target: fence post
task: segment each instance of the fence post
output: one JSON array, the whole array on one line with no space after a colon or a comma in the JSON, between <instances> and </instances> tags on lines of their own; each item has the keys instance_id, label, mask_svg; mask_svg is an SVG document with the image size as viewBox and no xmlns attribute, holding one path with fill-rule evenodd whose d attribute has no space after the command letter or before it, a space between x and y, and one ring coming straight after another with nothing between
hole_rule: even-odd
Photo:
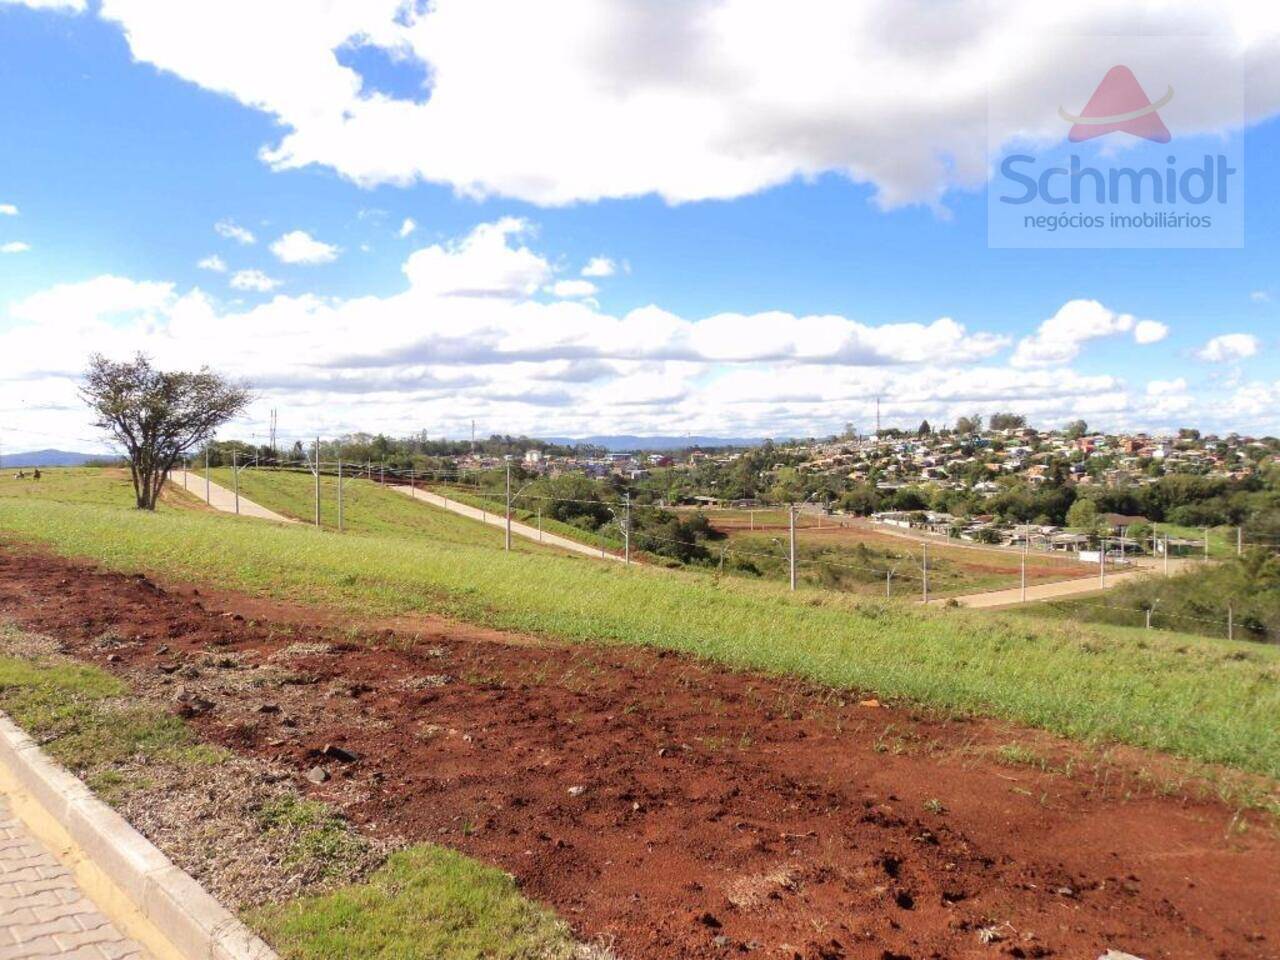
<instances>
[{"instance_id":1,"label":"fence post","mask_svg":"<svg viewBox=\"0 0 1280 960\"><path fill-rule=\"evenodd\" d=\"M204 453L204 469L206 485L206 503L211 505L211 489L209 459L209 445L207 441Z\"/></svg>"},{"instance_id":2,"label":"fence post","mask_svg":"<svg viewBox=\"0 0 1280 960\"><path fill-rule=\"evenodd\" d=\"M342 460L339 454L337 461L337 501L338 523L338 532L342 533L344 529L343 485L343 469Z\"/></svg>"},{"instance_id":3,"label":"fence post","mask_svg":"<svg viewBox=\"0 0 1280 960\"><path fill-rule=\"evenodd\" d=\"M797 509L794 503L789 506L789 585L791 591L795 591L797 582L796 573L796 515Z\"/></svg>"},{"instance_id":4,"label":"fence post","mask_svg":"<svg viewBox=\"0 0 1280 960\"><path fill-rule=\"evenodd\" d=\"M504 548L507 552L511 550L511 512L512 508L511 499L511 465L509 459L506 464L505 495L505 527Z\"/></svg>"},{"instance_id":5,"label":"fence post","mask_svg":"<svg viewBox=\"0 0 1280 960\"><path fill-rule=\"evenodd\" d=\"M923 554L922 565L922 586L923 602L927 605L929 597L928 570L928 541L922 543Z\"/></svg>"},{"instance_id":6,"label":"fence post","mask_svg":"<svg viewBox=\"0 0 1280 960\"><path fill-rule=\"evenodd\" d=\"M315 525L317 529L321 529L321 498L320 475L320 439L317 435L315 442Z\"/></svg>"},{"instance_id":7,"label":"fence post","mask_svg":"<svg viewBox=\"0 0 1280 960\"><path fill-rule=\"evenodd\" d=\"M1243 555L1243 530L1242 526L1237 526L1237 547L1236 552L1238 558Z\"/></svg>"},{"instance_id":8,"label":"fence post","mask_svg":"<svg viewBox=\"0 0 1280 960\"><path fill-rule=\"evenodd\" d=\"M1228 606L1228 640L1234 640L1234 628L1233 605L1229 603Z\"/></svg>"},{"instance_id":9,"label":"fence post","mask_svg":"<svg viewBox=\"0 0 1280 960\"><path fill-rule=\"evenodd\" d=\"M630 566L630 494L628 491L625 495L624 526L624 565ZM721 565L723 565L723 557Z\"/></svg>"},{"instance_id":10,"label":"fence post","mask_svg":"<svg viewBox=\"0 0 1280 960\"><path fill-rule=\"evenodd\" d=\"M233 449L233 484L234 492L235 512L238 516L240 512L240 504L238 480L238 452Z\"/></svg>"}]
</instances>

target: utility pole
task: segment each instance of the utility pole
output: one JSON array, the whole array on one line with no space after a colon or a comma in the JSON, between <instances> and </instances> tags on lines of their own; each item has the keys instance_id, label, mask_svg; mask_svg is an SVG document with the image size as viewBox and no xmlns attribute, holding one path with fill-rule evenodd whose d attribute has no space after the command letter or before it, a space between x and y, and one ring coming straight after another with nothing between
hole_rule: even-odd
<instances>
[{"instance_id":1,"label":"utility pole","mask_svg":"<svg viewBox=\"0 0 1280 960\"><path fill-rule=\"evenodd\" d=\"M1229 603L1228 606L1228 640L1234 640L1234 630L1233 605Z\"/></svg>"},{"instance_id":2,"label":"utility pole","mask_svg":"<svg viewBox=\"0 0 1280 960\"><path fill-rule=\"evenodd\" d=\"M509 459L506 463L506 488L505 535L504 548L507 552L511 550L511 465Z\"/></svg>"},{"instance_id":3,"label":"utility pole","mask_svg":"<svg viewBox=\"0 0 1280 960\"><path fill-rule=\"evenodd\" d=\"M922 544L923 549L922 570L922 586L923 602L927 605L929 598L928 567L928 542Z\"/></svg>"},{"instance_id":4,"label":"utility pole","mask_svg":"<svg viewBox=\"0 0 1280 960\"><path fill-rule=\"evenodd\" d=\"M1099 545L1099 583L1100 587L1105 586L1105 566L1106 544L1106 537L1101 537Z\"/></svg>"},{"instance_id":5,"label":"utility pole","mask_svg":"<svg viewBox=\"0 0 1280 960\"><path fill-rule=\"evenodd\" d=\"M1166 534L1164 538L1163 563L1163 572L1165 576L1168 576L1170 571L1170 564L1169 555L1170 551L1169 536Z\"/></svg>"},{"instance_id":6,"label":"utility pole","mask_svg":"<svg viewBox=\"0 0 1280 960\"><path fill-rule=\"evenodd\" d=\"M240 510L239 485L238 480L238 451L233 450L232 454L233 458L233 481L235 508L235 513L239 516Z\"/></svg>"},{"instance_id":7,"label":"utility pole","mask_svg":"<svg viewBox=\"0 0 1280 960\"><path fill-rule=\"evenodd\" d=\"M1205 526L1204 530L1203 553L1204 560L1207 562L1209 558L1209 528Z\"/></svg>"},{"instance_id":8,"label":"utility pole","mask_svg":"<svg viewBox=\"0 0 1280 960\"><path fill-rule=\"evenodd\" d=\"M542 509L539 505L537 509L537 522L539 543L543 542L542 520L541 515Z\"/></svg>"},{"instance_id":9,"label":"utility pole","mask_svg":"<svg viewBox=\"0 0 1280 960\"><path fill-rule=\"evenodd\" d=\"M630 566L630 495L629 490L625 495L624 520L624 566Z\"/></svg>"},{"instance_id":10,"label":"utility pole","mask_svg":"<svg viewBox=\"0 0 1280 960\"><path fill-rule=\"evenodd\" d=\"M320 439L317 435L315 442L315 525L318 530L321 528L321 495L320 472Z\"/></svg>"},{"instance_id":11,"label":"utility pole","mask_svg":"<svg viewBox=\"0 0 1280 960\"><path fill-rule=\"evenodd\" d=\"M209 468L210 459L209 456L209 442L206 441L204 456L204 468L206 491L206 503L211 505L211 486Z\"/></svg>"},{"instance_id":12,"label":"utility pole","mask_svg":"<svg viewBox=\"0 0 1280 960\"><path fill-rule=\"evenodd\" d=\"M1020 596L1021 602L1025 603L1027 599L1027 572L1026 568L1029 540L1029 532L1024 533L1024 540L1023 549L1021 557Z\"/></svg>"},{"instance_id":13,"label":"utility pole","mask_svg":"<svg viewBox=\"0 0 1280 960\"><path fill-rule=\"evenodd\" d=\"M795 591L797 582L796 571L796 506L793 502L789 508L789 585L791 591Z\"/></svg>"},{"instance_id":14,"label":"utility pole","mask_svg":"<svg viewBox=\"0 0 1280 960\"><path fill-rule=\"evenodd\" d=\"M342 533L344 529L343 485L343 466L340 452L337 461L337 500L338 532Z\"/></svg>"}]
</instances>

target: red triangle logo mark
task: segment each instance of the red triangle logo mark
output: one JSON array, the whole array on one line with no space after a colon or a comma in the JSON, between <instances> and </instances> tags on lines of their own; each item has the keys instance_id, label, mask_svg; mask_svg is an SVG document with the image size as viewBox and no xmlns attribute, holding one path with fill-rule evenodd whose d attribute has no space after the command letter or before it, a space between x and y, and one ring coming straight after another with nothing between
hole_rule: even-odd
<instances>
[{"instance_id":1,"label":"red triangle logo mark","mask_svg":"<svg viewBox=\"0 0 1280 960\"><path fill-rule=\"evenodd\" d=\"M1059 107L1059 115L1072 125L1068 136L1069 142L1081 142L1115 132L1123 132L1158 143L1168 143L1172 136L1157 112L1173 98L1172 86L1155 104L1151 101L1130 68L1119 64L1109 70L1080 114L1074 115Z\"/></svg>"}]
</instances>

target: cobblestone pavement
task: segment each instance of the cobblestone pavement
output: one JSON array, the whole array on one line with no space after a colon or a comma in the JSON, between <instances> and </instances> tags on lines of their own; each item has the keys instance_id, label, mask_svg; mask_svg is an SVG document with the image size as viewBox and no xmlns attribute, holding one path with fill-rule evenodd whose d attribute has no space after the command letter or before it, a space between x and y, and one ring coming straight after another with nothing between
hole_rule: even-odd
<instances>
[{"instance_id":1,"label":"cobblestone pavement","mask_svg":"<svg viewBox=\"0 0 1280 960\"><path fill-rule=\"evenodd\" d=\"M149 955L135 942L123 936L79 889L69 871L15 818L7 801L0 795L0 960L17 960L21 958L59 958L81 960L149 960Z\"/></svg>"}]
</instances>

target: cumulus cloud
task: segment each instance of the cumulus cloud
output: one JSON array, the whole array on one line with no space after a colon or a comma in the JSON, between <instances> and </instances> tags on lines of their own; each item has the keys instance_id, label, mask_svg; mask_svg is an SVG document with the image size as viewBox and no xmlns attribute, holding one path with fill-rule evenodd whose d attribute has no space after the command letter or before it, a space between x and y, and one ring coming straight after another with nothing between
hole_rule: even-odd
<instances>
[{"instance_id":1,"label":"cumulus cloud","mask_svg":"<svg viewBox=\"0 0 1280 960\"><path fill-rule=\"evenodd\" d=\"M1135 330L1135 324L1142 326L1132 315L1114 311L1095 300L1077 299L1065 303L1054 316L1044 321L1033 335L1023 338L1018 344L1011 361L1015 367L1051 366L1067 363L1076 358L1085 342ZM1139 343L1148 343L1162 338L1167 331L1161 323L1150 323L1141 336L1154 336L1154 340L1135 335Z\"/></svg>"},{"instance_id":2,"label":"cumulus cloud","mask_svg":"<svg viewBox=\"0 0 1280 960\"><path fill-rule=\"evenodd\" d=\"M321 164L364 186L434 181L471 196L502 195L547 205L654 193L674 202L743 196L784 182L832 172L872 186L879 204L937 203L949 189L976 187L986 179L986 106L989 83L1056 105L1065 89L1093 89L1097 67L1055 54L1071 35L1149 35L1151 7L1096 0L1050 5L1001 0L867 0L855 4L806 0L784 6L749 0L694 0L670 5L634 0L443 0L421 5L397 0L334 0L319 6L239 0L178 4L139 0L103 0L99 15L121 27L134 57L273 117L285 132L260 155L277 170ZM1199 65L1244 59L1253 118L1274 114L1280 102L1280 31L1275 10L1254 0L1163 0L1158 19L1185 36L1209 35ZM379 92L334 52L351 46L373 48L430 76L429 97L397 98ZM1198 89L1192 57L1168 62L1180 132L1217 132L1226 119L1220 91Z\"/></svg>"},{"instance_id":3,"label":"cumulus cloud","mask_svg":"<svg viewBox=\"0 0 1280 960\"><path fill-rule=\"evenodd\" d=\"M397 234L401 238L406 238L416 231L417 227L416 221L411 218L405 218L402 223Z\"/></svg>"},{"instance_id":4,"label":"cumulus cloud","mask_svg":"<svg viewBox=\"0 0 1280 960\"><path fill-rule=\"evenodd\" d=\"M335 260L340 252L338 247L318 240L305 231L295 230L282 235L270 247L272 252L280 261L290 264L315 265L329 263Z\"/></svg>"},{"instance_id":5,"label":"cumulus cloud","mask_svg":"<svg viewBox=\"0 0 1280 960\"><path fill-rule=\"evenodd\" d=\"M243 291L264 292L269 292L280 286L281 282L270 277L260 270L254 269L245 269L234 272L229 281L232 288Z\"/></svg>"},{"instance_id":6,"label":"cumulus cloud","mask_svg":"<svg viewBox=\"0 0 1280 960\"><path fill-rule=\"evenodd\" d=\"M35 9L51 10L75 13L83 12L86 8L86 0L0 0L0 7L7 3L29 7Z\"/></svg>"},{"instance_id":7,"label":"cumulus cloud","mask_svg":"<svg viewBox=\"0 0 1280 960\"><path fill-rule=\"evenodd\" d=\"M1185 392L1187 388L1187 381L1182 377L1169 380L1153 380L1148 382L1146 392L1148 396L1155 397L1168 396Z\"/></svg>"},{"instance_id":8,"label":"cumulus cloud","mask_svg":"<svg viewBox=\"0 0 1280 960\"><path fill-rule=\"evenodd\" d=\"M1160 322L1152 320L1140 320L1135 324L1133 332L1134 340L1138 345L1148 345L1162 341L1168 336L1169 330L1168 326Z\"/></svg>"},{"instance_id":9,"label":"cumulus cloud","mask_svg":"<svg viewBox=\"0 0 1280 960\"><path fill-rule=\"evenodd\" d=\"M26 252L31 249L28 243L20 241L9 241L0 246L0 254L14 254Z\"/></svg>"},{"instance_id":10,"label":"cumulus cloud","mask_svg":"<svg viewBox=\"0 0 1280 960\"><path fill-rule=\"evenodd\" d=\"M16 205L8 203L0 204L0 215L7 216L16 216L19 214L19 210Z\"/></svg>"},{"instance_id":11,"label":"cumulus cloud","mask_svg":"<svg viewBox=\"0 0 1280 960\"><path fill-rule=\"evenodd\" d=\"M214 231L221 237L232 240L243 245L251 245L256 242L256 238L252 232L228 219L217 222L214 226Z\"/></svg>"},{"instance_id":12,"label":"cumulus cloud","mask_svg":"<svg viewBox=\"0 0 1280 960\"><path fill-rule=\"evenodd\" d=\"M1250 295L1251 301L1255 303L1269 303L1272 301L1272 297L1269 291L1263 290L1252 291Z\"/></svg>"},{"instance_id":13,"label":"cumulus cloud","mask_svg":"<svg viewBox=\"0 0 1280 960\"><path fill-rule=\"evenodd\" d=\"M219 256L215 254L203 258L196 264L199 269L207 270L213 272L222 273L226 272L228 268L226 262Z\"/></svg>"},{"instance_id":14,"label":"cumulus cloud","mask_svg":"<svg viewBox=\"0 0 1280 960\"><path fill-rule=\"evenodd\" d=\"M1217 336L1206 342L1196 353L1198 359L1211 363L1225 363L1238 361L1255 356L1261 348L1261 343L1258 337L1245 333L1232 333Z\"/></svg>"},{"instance_id":15,"label":"cumulus cloud","mask_svg":"<svg viewBox=\"0 0 1280 960\"><path fill-rule=\"evenodd\" d=\"M614 261L608 257L598 256L590 259L581 270L581 276L592 278L605 278L614 275L616 268Z\"/></svg>"},{"instance_id":16,"label":"cumulus cloud","mask_svg":"<svg viewBox=\"0 0 1280 960\"><path fill-rule=\"evenodd\" d=\"M772 311L684 317L654 304L612 315L590 300L544 298L555 272L548 258L532 247L530 226L522 220L506 219L478 226L460 239L421 247L405 258L402 289L386 295L345 298L278 294L258 304L226 303L197 288L181 292L172 284L106 276L50 288L11 305L7 324L0 324L0 407L30 410L29 397L66 409L55 418L73 436L85 431L83 410L75 400L76 377L88 351L124 356L141 349L175 369L209 365L252 382L264 398L255 418L274 405L305 436L363 429L463 434L474 416L483 428L557 435L734 431L746 435L821 435L851 420L865 426L883 395L887 422L949 421L975 409L1015 409L1041 424L1083 417L1092 422L1158 424L1189 402L1179 381L1146 384L1133 393L1117 375L1078 373L1065 366L1016 367L999 359L1012 344L1008 336L968 328L954 318L870 324L845 316ZM231 278L255 277L247 289L270 293L276 282L256 271L240 271ZM1068 325L1077 330L1112 329L1113 321ZM1208 417L1222 409L1197 399L1195 409ZM76 350L49 353L49 342L76 344ZM1054 317L1071 316L1084 308L1067 304ZM1035 333L1052 341L1058 324Z\"/></svg>"},{"instance_id":17,"label":"cumulus cloud","mask_svg":"<svg viewBox=\"0 0 1280 960\"><path fill-rule=\"evenodd\" d=\"M586 280L562 280L552 284L551 291L554 296L562 298L583 298L593 296L599 291L595 284Z\"/></svg>"}]
</instances>

